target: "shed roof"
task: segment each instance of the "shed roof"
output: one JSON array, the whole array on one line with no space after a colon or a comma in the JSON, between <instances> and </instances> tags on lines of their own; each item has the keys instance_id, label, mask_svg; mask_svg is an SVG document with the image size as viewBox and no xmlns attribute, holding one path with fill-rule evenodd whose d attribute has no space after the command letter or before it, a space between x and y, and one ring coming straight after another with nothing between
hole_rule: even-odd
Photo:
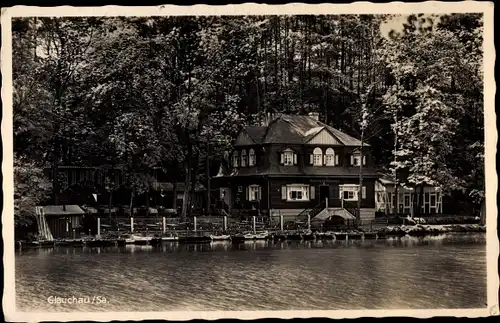
<instances>
[{"instance_id":1,"label":"shed roof","mask_svg":"<svg viewBox=\"0 0 500 323\"><path fill-rule=\"evenodd\" d=\"M46 206L42 206L43 211L45 216L58 216L69 215L67 216L74 215L83 215L86 213L77 205L48 205Z\"/></svg>"}]
</instances>

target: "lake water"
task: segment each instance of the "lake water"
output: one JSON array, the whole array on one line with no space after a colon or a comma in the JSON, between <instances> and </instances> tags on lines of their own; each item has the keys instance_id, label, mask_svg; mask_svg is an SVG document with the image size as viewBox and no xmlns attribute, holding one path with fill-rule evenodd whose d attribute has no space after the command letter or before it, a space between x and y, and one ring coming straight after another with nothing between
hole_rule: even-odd
<instances>
[{"instance_id":1,"label":"lake water","mask_svg":"<svg viewBox=\"0 0 500 323\"><path fill-rule=\"evenodd\" d=\"M16 304L19 311L158 311L181 310L308 310L460 308L486 308L486 239L484 234L468 234L420 238L354 241L302 242L271 243L267 242L253 242L237 245L225 242L202 245L165 244L159 247L68 248L60 247L53 249L29 250L16 253ZM66 298L71 297L80 298L89 297L91 303L77 304L50 304L49 296Z\"/></svg>"}]
</instances>

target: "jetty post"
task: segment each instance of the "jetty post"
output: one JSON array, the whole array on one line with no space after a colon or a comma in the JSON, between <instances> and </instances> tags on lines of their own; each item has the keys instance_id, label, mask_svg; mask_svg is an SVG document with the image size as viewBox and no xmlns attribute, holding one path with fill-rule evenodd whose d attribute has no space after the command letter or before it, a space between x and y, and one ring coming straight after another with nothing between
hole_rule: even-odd
<instances>
[{"instance_id":1,"label":"jetty post","mask_svg":"<svg viewBox=\"0 0 500 323\"><path fill-rule=\"evenodd\" d=\"M193 221L194 225L194 231L196 234L197 230L197 219L195 215L193 218L194 223Z\"/></svg>"},{"instance_id":2,"label":"jetty post","mask_svg":"<svg viewBox=\"0 0 500 323\"><path fill-rule=\"evenodd\" d=\"M166 232L166 218L164 217L162 218L163 222L163 234L167 233Z\"/></svg>"},{"instance_id":3,"label":"jetty post","mask_svg":"<svg viewBox=\"0 0 500 323\"><path fill-rule=\"evenodd\" d=\"M227 230L227 216L224 216L223 219L223 229L225 233Z\"/></svg>"},{"instance_id":4,"label":"jetty post","mask_svg":"<svg viewBox=\"0 0 500 323\"><path fill-rule=\"evenodd\" d=\"M256 234L256 216L253 216L253 233Z\"/></svg>"},{"instance_id":5,"label":"jetty post","mask_svg":"<svg viewBox=\"0 0 500 323\"><path fill-rule=\"evenodd\" d=\"M100 238L101 237L100 232L101 234L101 219L99 216L97 219L97 238Z\"/></svg>"},{"instance_id":6,"label":"jetty post","mask_svg":"<svg viewBox=\"0 0 500 323\"><path fill-rule=\"evenodd\" d=\"M131 233L135 232L134 231L134 221L133 217L131 217L130 222L131 229Z\"/></svg>"},{"instance_id":7,"label":"jetty post","mask_svg":"<svg viewBox=\"0 0 500 323\"><path fill-rule=\"evenodd\" d=\"M307 214L308 220L308 230L311 230L311 218L310 213Z\"/></svg>"},{"instance_id":8,"label":"jetty post","mask_svg":"<svg viewBox=\"0 0 500 323\"><path fill-rule=\"evenodd\" d=\"M280 226L282 233L284 230L283 215L280 215Z\"/></svg>"}]
</instances>

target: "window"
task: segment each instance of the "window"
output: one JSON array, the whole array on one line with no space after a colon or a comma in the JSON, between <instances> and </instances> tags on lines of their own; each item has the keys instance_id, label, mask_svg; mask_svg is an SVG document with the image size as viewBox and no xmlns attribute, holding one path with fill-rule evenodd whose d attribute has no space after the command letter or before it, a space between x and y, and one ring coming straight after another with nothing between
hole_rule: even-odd
<instances>
[{"instance_id":1,"label":"window","mask_svg":"<svg viewBox=\"0 0 500 323\"><path fill-rule=\"evenodd\" d=\"M250 149L249 152L249 163L248 161L249 166L255 166L256 164L256 158L255 151L252 149Z\"/></svg>"},{"instance_id":2,"label":"window","mask_svg":"<svg viewBox=\"0 0 500 323\"><path fill-rule=\"evenodd\" d=\"M247 157L246 150L242 150L241 155L241 167L246 167L246 159Z\"/></svg>"},{"instance_id":3,"label":"window","mask_svg":"<svg viewBox=\"0 0 500 323\"><path fill-rule=\"evenodd\" d=\"M358 200L359 190L359 185L353 184L346 184L344 185L340 185L339 187L340 199L342 199L345 201L356 201ZM366 197L366 187L364 186L363 185L361 195L363 196L360 198L365 199Z\"/></svg>"},{"instance_id":4,"label":"window","mask_svg":"<svg viewBox=\"0 0 500 323\"><path fill-rule=\"evenodd\" d=\"M309 196L309 185L297 184L291 184L282 187L282 197L288 201L309 201L310 197Z\"/></svg>"},{"instance_id":5,"label":"window","mask_svg":"<svg viewBox=\"0 0 500 323\"><path fill-rule=\"evenodd\" d=\"M334 151L332 148L328 148L326 151L325 156L325 165L330 166L334 166L335 164L335 156Z\"/></svg>"},{"instance_id":6,"label":"window","mask_svg":"<svg viewBox=\"0 0 500 323\"><path fill-rule=\"evenodd\" d=\"M322 151L320 148L315 148L313 151L313 165L316 166L322 166L322 160L323 156Z\"/></svg>"},{"instance_id":7,"label":"window","mask_svg":"<svg viewBox=\"0 0 500 323\"><path fill-rule=\"evenodd\" d=\"M356 166L360 166L361 164L361 154L360 156L359 152L357 152L351 155L351 165ZM366 156L363 156L362 161L363 161L363 165L366 165Z\"/></svg>"},{"instance_id":8,"label":"window","mask_svg":"<svg viewBox=\"0 0 500 323\"><path fill-rule=\"evenodd\" d=\"M238 152L236 151L234 152L233 153L233 167L238 167L239 161L238 163L239 159Z\"/></svg>"},{"instance_id":9,"label":"window","mask_svg":"<svg viewBox=\"0 0 500 323\"><path fill-rule=\"evenodd\" d=\"M297 164L297 156L295 152L291 149L286 149L282 152L281 157L281 162L283 165L290 166Z\"/></svg>"},{"instance_id":10,"label":"window","mask_svg":"<svg viewBox=\"0 0 500 323\"><path fill-rule=\"evenodd\" d=\"M238 186L238 191L239 193L243 192L243 187L242 186Z\"/></svg>"},{"instance_id":11,"label":"window","mask_svg":"<svg viewBox=\"0 0 500 323\"><path fill-rule=\"evenodd\" d=\"M248 194L247 199L250 201L257 201L261 199L261 190L260 186L256 185L250 185L248 188Z\"/></svg>"}]
</instances>

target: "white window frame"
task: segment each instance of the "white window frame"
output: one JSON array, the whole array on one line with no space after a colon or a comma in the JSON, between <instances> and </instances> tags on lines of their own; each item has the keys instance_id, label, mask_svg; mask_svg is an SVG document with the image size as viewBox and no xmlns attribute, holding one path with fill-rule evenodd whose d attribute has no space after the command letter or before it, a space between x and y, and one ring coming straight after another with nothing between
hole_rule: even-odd
<instances>
[{"instance_id":1,"label":"white window frame","mask_svg":"<svg viewBox=\"0 0 500 323\"><path fill-rule=\"evenodd\" d=\"M359 191L359 185L355 184L342 184L344 185L339 185L339 197L341 200L348 201L358 201ZM364 185L362 188L362 195L361 199L365 199L366 197L366 188ZM352 194L348 193L349 197L347 198L344 197L344 192L352 192Z\"/></svg>"},{"instance_id":2,"label":"white window frame","mask_svg":"<svg viewBox=\"0 0 500 323\"><path fill-rule=\"evenodd\" d=\"M287 192L287 201L290 202L297 202L310 201L310 197L309 194L310 190L310 186L306 184L290 184L286 186ZM294 191L295 193L296 191L296 196L294 199L292 196ZM300 198L297 198L299 194L297 193L300 193Z\"/></svg>"},{"instance_id":3,"label":"white window frame","mask_svg":"<svg viewBox=\"0 0 500 323\"><path fill-rule=\"evenodd\" d=\"M261 187L258 185L250 185L248 189L249 189L248 196L248 200L251 201L259 201L260 199L261 191Z\"/></svg>"},{"instance_id":4,"label":"white window frame","mask_svg":"<svg viewBox=\"0 0 500 323\"><path fill-rule=\"evenodd\" d=\"M366 165L366 155L362 155L364 156L361 158L361 154L358 152L356 152L351 155L351 165L356 167L360 167L362 162L362 165Z\"/></svg>"},{"instance_id":5,"label":"white window frame","mask_svg":"<svg viewBox=\"0 0 500 323\"><path fill-rule=\"evenodd\" d=\"M249 152L249 159L248 166L255 166L256 164L256 157L254 149L250 149Z\"/></svg>"},{"instance_id":6,"label":"white window frame","mask_svg":"<svg viewBox=\"0 0 500 323\"><path fill-rule=\"evenodd\" d=\"M296 164L296 152L291 149L288 148L282 151L282 155L283 165L288 166L292 166Z\"/></svg>"},{"instance_id":7,"label":"white window frame","mask_svg":"<svg viewBox=\"0 0 500 323\"><path fill-rule=\"evenodd\" d=\"M241 161L240 163L241 167L246 167L247 163L246 157L247 159L247 154L245 149L244 148L241 152L240 158L241 156Z\"/></svg>"},{"instance_id":8,"label":"white window frame","mask_svg":"<svg viewBox=\"0 0 500 323\"><path fill-rule=\"evenodd\" d=\"M232 155L232 166L235 168L237 168L239 164L239 153L236 151L234 151Z\"/></svg>"},{"instance_id":9,"label":"white window frame","mask_svg":"<svg viewBox=\"0 0 500 323\"><path fill-rule=\"evenodd\" d=\"M355 155L357 154L353 155L353 166L361 166L361 156L359 155Z\"/></svg>"},{"instance_id":10,"label":"white window frame","mask_svg":"<svg viewBox=\"0 0 500 323\"><path fill-rule=\"evenodd\" d=\"M322 166L323 164L323 153L321 148L318 147L313 150L313 165L316 166Z\"/></svg>"},{"instance_id":11,"label":"white window frame","mask_svg":"<svg viewBox=\"0 0 500 323\"><path fill-rule=\"evenodd\" d=\"M335 153L333 149L332 148L328 148L325 153L325 165L328 166L335 166Z\"/></svg>"}]
</instances>

